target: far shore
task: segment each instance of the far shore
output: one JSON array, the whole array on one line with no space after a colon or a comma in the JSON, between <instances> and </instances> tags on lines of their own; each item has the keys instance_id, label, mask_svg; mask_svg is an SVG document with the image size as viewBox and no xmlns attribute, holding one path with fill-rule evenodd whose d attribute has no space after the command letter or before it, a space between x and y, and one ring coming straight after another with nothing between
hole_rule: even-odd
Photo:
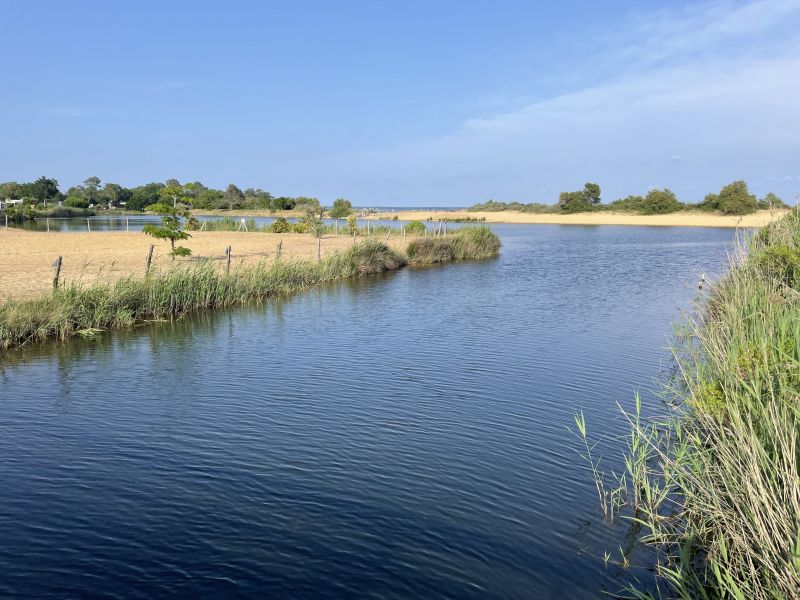
<instances>
[{"instance_id":1,"label":"far shore","mask_svg":"<svg viewBox=\"0 0 800 600\"><path fill-rule=\"evenodd\" d=\"M514 211L502 211L492 212L457 210L450 211L438 210L411 210L370 215L371 219L392 219L396 216L398 220L411 220L428 221L469 219L467 220L483 220L488 223L531 224L657 226L668 227L742 227L747 228L763 226L785 215L787 210L763 210L747 215L735 216L712 214L695 211L685 211L661 215L642 215L627 213L602 211L570 214L545 214Z\"/></svg>"},{"instance_id":2,"label":"far shore","mask_svg":"<svg viewBox=\"0 0 800 600\"><path fill-rule=\"evenodd\" d=\"M729 228L742 227L747 228L760 227L785 215L787 210L763 210L743 216L714 214L697 211L685 211L661 215L642 215L629 213L604 211L569 214L554 214L507 211L486 212L461 209L445 210L426 210L387 211L362 215L355 211L358 219L385 220L395 219L404 221L473 220L484 221L488 223L576 225L613 225L636 226L687 227L724 227ZM261 217L302 217L302 211L289 211L271 212L267 210L193 210L192 215L198 216Z\"/></svg>"}]
</instances>

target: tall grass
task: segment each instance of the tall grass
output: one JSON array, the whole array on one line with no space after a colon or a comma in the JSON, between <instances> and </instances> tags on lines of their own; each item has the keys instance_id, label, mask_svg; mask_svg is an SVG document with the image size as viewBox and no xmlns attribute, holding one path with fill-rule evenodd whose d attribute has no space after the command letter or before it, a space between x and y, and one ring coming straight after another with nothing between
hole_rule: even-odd
<instances>
[{"instance_id":1,"label":"tall grass","mask_svg":"<svg viewBox=\"0 0 800 600\"><path fill-rule=\"evenodd\" d=\"M606 483L599 481L604 512L617 512L643 526L643 540L658 550L658 595L673 598L730 598L747 600L800 598L800 212L796 209L743 243L726 276L712 289L704 310L688 322L683 343L675 349L681 376L670 390L680 402L680 411L664 422L647 422L637 412L626 414L632 427L625 471L606 495ZM588 435L580 414L576 417L583 439ZM634 597L653 597L632 589Z\"/></svg>"},{"instance_id":2,"label":"tall grass","mask_svg":"<svg viewBox=\"0 0 800 600\"><path fill-rule=\"evenodd\" d=\"M145 278L127 277L112 283L97 283L88 287L73 282L57 290L53 295L35 300L5 302L0 308L0 349L6 349L49 338L63 339L73 334L117 327L126 327L145 319L171 318L192 310L229 306L298 291L308 287L339 279L367 275L395 269L406 263L404 258L380 242L367 240L344 251L333 254L319 262L303 261L263 261L251 266L242 266L226 274L209 262L199 262L189 267L177 266L163 272L155 272Z\"/></svg>"},{"instance_id":3,"label":"tall grass","mask_svg":"<svg viewBox=\"0 0 800 600\"><path fill-rule=\"evenodd\" d=\"M407 263L407 259L377 239L370 238L353 245L347 250L331 254L320 261L262 261L251 266L243 265L226 274L209 261L201 261L189 266L178 265L166 271L152 273L146 278L129 276L112 283L96 283L89 286L71 283L57 289L52 295L34 300L8 301L0 306L0 349L8 349L50 338L63 339L75 334L119 327L128 327L142 320L172 318L192 310L230 306L290 293L334 280L375 274L400 268ZM495 236L490 232L463 239L457 234L458 260L470 258L469 252L475 252L474 258L485 258L486 248L477 241L478 237Z\"/></svg>"},{"instance_id":4,"label":"tall grass","mask_svg":"<svg viewBox=\"0 0 800 600\"><path fill-rule=\"evenodd\" d=\"M409 261L414 264L429 264L478 259L491 258L498 255L500 247L500 240L488 227L484 226L465 227L452 234L438 237L429 237L412 240L408 245L407 252Z\"/></svg>"}]
</instances>

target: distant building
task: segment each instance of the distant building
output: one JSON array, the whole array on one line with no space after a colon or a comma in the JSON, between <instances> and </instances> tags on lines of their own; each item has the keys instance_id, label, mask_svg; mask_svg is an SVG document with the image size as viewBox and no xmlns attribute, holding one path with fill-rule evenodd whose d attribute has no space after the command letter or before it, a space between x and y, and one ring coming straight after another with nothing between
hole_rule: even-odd
<instances>
[{"instance_id":1,"label":"distant building","mask_svg":"<svg viewBox=\"0 0 800 600\"><path fill-rule=\"evenodd\" d=\"M7 199L5 200L0 200L0 211L23 203L23 200L19 199Z\"/></svg>"}]
</instances>

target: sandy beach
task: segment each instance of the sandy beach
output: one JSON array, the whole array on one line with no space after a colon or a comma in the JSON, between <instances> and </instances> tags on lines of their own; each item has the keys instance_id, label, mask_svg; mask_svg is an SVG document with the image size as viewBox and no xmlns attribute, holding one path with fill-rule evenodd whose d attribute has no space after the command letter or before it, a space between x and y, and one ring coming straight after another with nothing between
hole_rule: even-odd
<instances>
[{"instance_id":1,"label":"sandy beach","mask_svg":"<svg viewBox=\"0 0 800 600\"><path fill-rule=\"evenodd\" d=\"M59 255L63 257L61 281L77 281L88 283L100 280L111 281L128 274L143 275L150 244L155 244L153 265L157 268L168 268L172 262L168 254L170 248L167 242L155 240L140 232L55 233L33 232L11 229L0 229L0 246L4 252L0 264L0 302L8 298L18 299L34 297L47 293L52 289L53 263ZM282 240L282 256L286 258L316 258L316 240L307 234L285 234L226 232L192 232L192 238L180 243L193 251L192 258L177 259L177 263L189 263L202 257L215 259L221 266L225 264L224 250L228 245L232 246L233 265L254 262L275 257L278 242ZM322 255L345 248L353 243L350 236L324 236L321 245ZM388 243L398 251L404 248L403 239L391 238Z\"/></svg>"},{"instance_id":2,"label":"sandy beach","mask_svg":"<svg viewBox=\"0 0 800 600\"><path fill-rule=\"evenodd\" d=\"M612 212L594 212L571 214L541 214L512 211L487 212L459 210L455 211L414 210L370 215L371 219L391 219L397 216L398 220L417 220L421 221L445 219L483 219L488 223L587 225L671 226L688 227L760 227L786 214L786 210L778 211L765 210L742 216L728 216L692 211L680 212L662 215L641 215Z\"/></svg>"}]
</instances>

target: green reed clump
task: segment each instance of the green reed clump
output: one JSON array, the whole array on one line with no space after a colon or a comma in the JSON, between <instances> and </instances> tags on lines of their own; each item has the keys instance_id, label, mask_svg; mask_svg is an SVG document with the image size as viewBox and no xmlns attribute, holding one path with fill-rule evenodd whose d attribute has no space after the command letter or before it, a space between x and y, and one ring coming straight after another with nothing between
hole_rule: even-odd
<instances>
[{"instance_id":1,"label":"green reed clump","mask_svg":"<svg viewBox=\"0 0 800 600\"><path fill-rule=\"evenodd\" d=\"M682 376L671 390L682 403L679 413L663 422L646 422L636 413L627 414L635 447L629 445L626 470L609 493L600 495L605 512L620 513L643 527L643 541L657 548L660 598L800 599L800 281L796 275L796 254L800 249L800 219L796 210L747 241L726 275L712 290L705 309L688 323L688 335L675 352ZM592 466L599 489L608 490L593 460ZM633 589L636 597L653 597ZM585 424L580 435L586 439Z\"/></svg>"},{"instance_id":2,"label":"green reed clump","mask_svg":"<svg viewBox=\"0 0 800 600\"><path fill-rule=\"evenodd\" d=\"M413 240L408 244L407 252L410 263L421 264L443 263L456 261L482 259L496 257L499 252L501 243L498 236L485 226L466 227L448 235L424 238Z\"/></svg>"},{"instance_id":3,"label":"green reed clump","mask_svg":"<svg viewBox=\"0 0 800 600\"><path fill-rule=\"evenodd\" d=\"M120 327L128 327L144 319L172 318L192 310L230 306L298 291L312 286L339 279L373 274L396 269L405 264L404 258L377 240L368 240L318 261L262 261L251 266L243 265L229 273L222 272L209 261L201 261L189 266L176 266L164 272L153 272L147 278L125 277L113 283L97 283L87 286L73 282L60 288L50 296L34 300L7 302L0 306L0 349L7 349L50 338L62 339L77 333Z\"/></svg>"}]
</instances>

